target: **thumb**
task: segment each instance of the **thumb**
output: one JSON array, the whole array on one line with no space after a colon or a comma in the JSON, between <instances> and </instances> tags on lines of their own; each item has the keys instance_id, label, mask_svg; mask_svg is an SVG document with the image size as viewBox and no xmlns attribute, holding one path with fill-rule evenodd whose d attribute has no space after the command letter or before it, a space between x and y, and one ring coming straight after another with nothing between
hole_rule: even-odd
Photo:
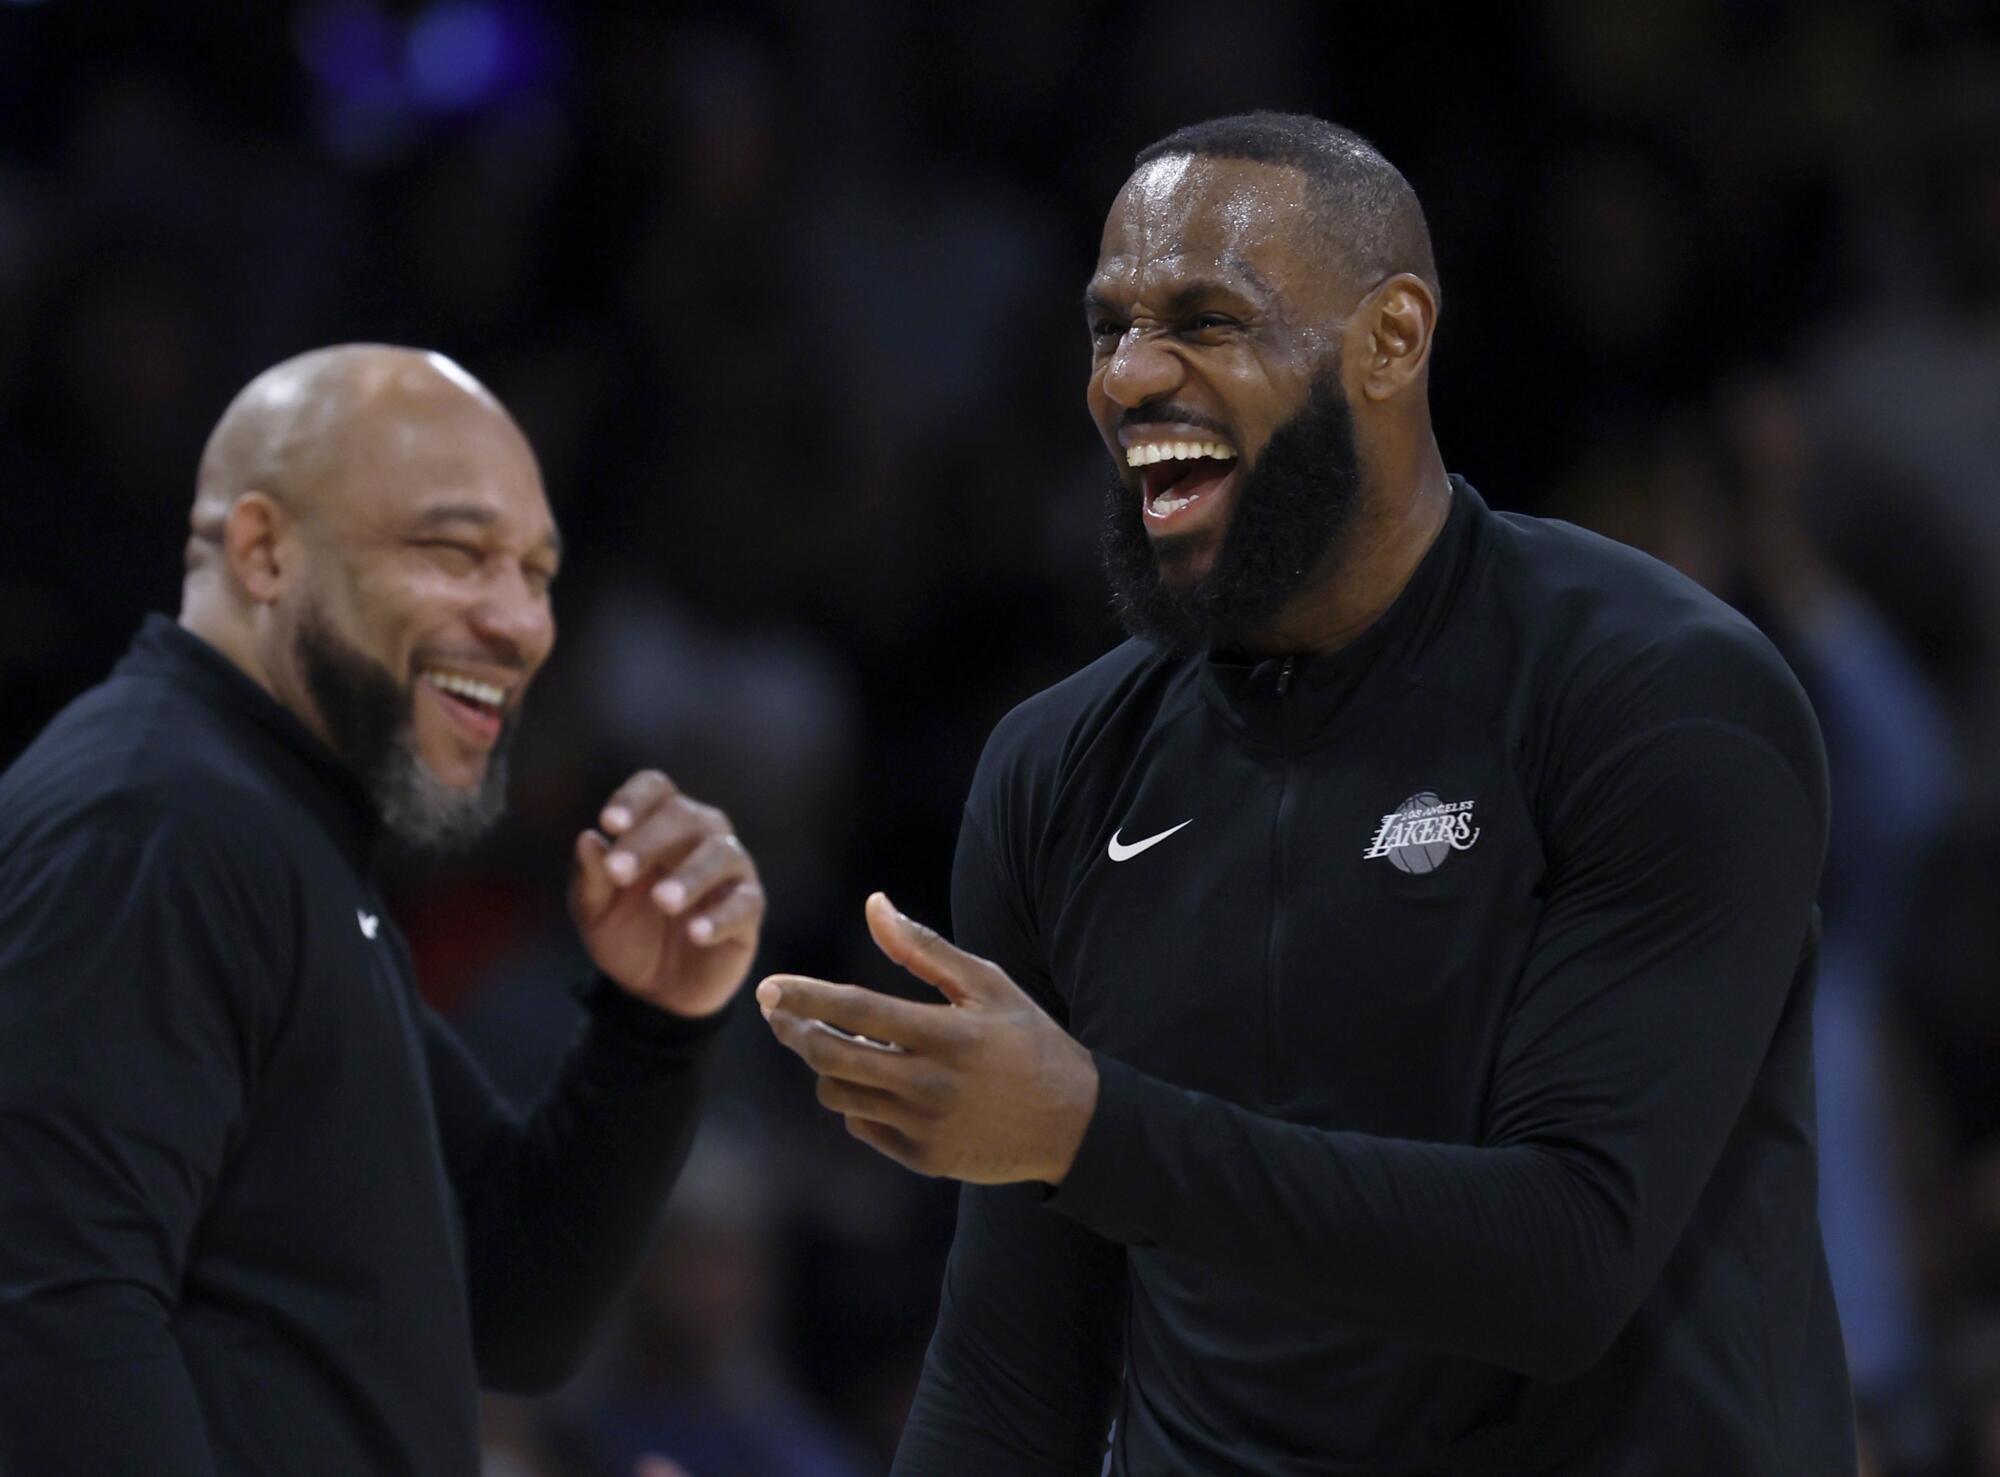
<instances>
[{"instance_id":1,"label":"thumb","mask_svg":"<svg viewBox=\"0 0 2000 1477\"><path fill-rule=\"evenodd\" d=\"M608 839L595 829L587 829L579 835L575 850L576 866L572 883L573 912L579 923L599 917L613 902L619 891L605 864L610 847Z\"/></svg>"},{"instance_id":2,"label":"thumb","mask_svg":"<svg viewBox=\"0 0 2000 1477\"><path fill-rule=\"evenodd\" d=\"M995 996L991 977L999 974L991 964L955 947L934 930L902 914L881 891L868 898L864 911L871 934L881 951L906 970L935 987L954 1005L988 1003Z\"/></svg>"}]
</instances>

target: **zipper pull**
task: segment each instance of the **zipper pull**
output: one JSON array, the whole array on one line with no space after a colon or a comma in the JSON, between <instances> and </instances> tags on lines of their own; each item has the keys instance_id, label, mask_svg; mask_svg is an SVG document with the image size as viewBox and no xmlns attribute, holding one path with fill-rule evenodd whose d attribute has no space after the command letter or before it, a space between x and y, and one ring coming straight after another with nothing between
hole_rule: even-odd
<instances>
[{"instance_id":1,"label":"zipper pull","mask_svg":"<svg viewBox=\"0 0 2000 1477\"><path fill-rule=\"evenodd\" d=\"M1288 654L1283 660L1276 684L1275 690L1278 697L1283 698L1288 691L1296 661L1296 654Z\"/></svg>"}]
</instances>

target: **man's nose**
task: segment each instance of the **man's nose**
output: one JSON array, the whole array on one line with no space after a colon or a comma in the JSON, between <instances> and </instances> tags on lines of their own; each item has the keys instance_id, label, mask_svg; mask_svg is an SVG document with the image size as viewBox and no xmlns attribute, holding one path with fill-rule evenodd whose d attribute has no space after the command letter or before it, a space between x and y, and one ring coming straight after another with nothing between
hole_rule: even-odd
<instances>
[{"instance_id":1,"label":"man's nose","mask_svg":"<svg viewBox=\"0 0 2000 1477\"><path fill-rule=\"evenodd\" d=\"M478 635L503 650L530 672L547 656L553 644L555 629L553 610L546 590L537 587L523 572L499 576L469 612L470 623Z\"/></svg>"},{"instance_id":2,"label":"man's nose","mask_svg":"<svg viewBox=\"0 0 2000 1477\"><path fill-rule=\"evenodd\" d=\"M1180 388L1186 368L1180 359L1162 340L1160 335L1135 324L1126 331L1113 350L1105 369L1102 386L1107 397L1124 408L1131 409L1171 395Z\"/></svg>"}]
</instances>

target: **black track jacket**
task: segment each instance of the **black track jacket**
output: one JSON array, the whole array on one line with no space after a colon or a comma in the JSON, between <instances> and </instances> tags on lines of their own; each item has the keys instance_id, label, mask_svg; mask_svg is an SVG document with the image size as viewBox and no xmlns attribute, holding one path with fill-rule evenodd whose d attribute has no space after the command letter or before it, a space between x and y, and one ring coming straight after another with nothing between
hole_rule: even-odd
<instances>
[{"instance_id":1,"label":"black track jacket","mask_svg":"<svg viewBox=\"0 0 2000 1477\"><path fill-rule=\"evenodd\" d=\"M1800 687L1767 641L1729 609L1652 560L1563 524L1493 513L1457 478L1451 515L1405 592L1369 633L1331 658L1178 660L1131 642L1015 710L991 738L966 807L952 888L957 941L1001 965L1096 1055L1101 1098L1073 1169L1060 1187L967 1188L926 1371L895 1468L900 1477L1085 1477L1098 1472L1109 1425L1114 1474L1850 1477L1854 1470L1849 1393L1816 1215L1810 1012L1827 795L1821 738Z\"/></svg>"},{"instance_id":2,"label":"black track jacket","mask_svg":"<svg viewBox=\"0 0 2000 1477\"><path fill-rule=\"evenodd\" d=\"M524 1119L503 1104L453 1035L416 997L406 947L368 876L375 827L358 784L300 723L209 646L155 616L112 677L62 712L0 780L0 1473L7 1477L471 1477L476 1471L476 1387L541 1388L562 1378L642 1247L686 1151L696 1111L697 1060L717 1021L680 1022L599 981L586 993L591 1017L552 1088Z\"/></svg>"}]
</instances>

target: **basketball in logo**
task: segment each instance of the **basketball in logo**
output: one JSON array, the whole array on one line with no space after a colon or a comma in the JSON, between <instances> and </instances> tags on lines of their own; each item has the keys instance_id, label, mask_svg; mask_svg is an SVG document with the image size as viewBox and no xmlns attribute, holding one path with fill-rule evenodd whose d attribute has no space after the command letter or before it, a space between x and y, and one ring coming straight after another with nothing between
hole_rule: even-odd
<instances>
[{"instance_id":1,"label":"basketball in logo","mask_svg":"<svg viewBox=\"0 0 2000 1477\"><path fill-rule=\"evenodd\" d=\"M1454 850L1447 839L1439 839L1425 843L1407 843L1393 847L1386 852L1387 858L1396 868L1407 874L1424 874L1433 872ZM1410 797L1397 808L1395 815L1405 817L1434 809L1442 803L1435 792L1426 791Z\"/></svg>"},{"instance_id":2,"label":"basketball in logo","mask_svg":"<svg viewBox=\"0 0 2000 1477\"><path fill-rule=\"evenodd\" d=\"M1362 854L1364 860L1388 859L1396 869L1406 874L1428 874L1436 870L1451 853L1470 849L1479 839L1480 829L1472 823L1476 805L1471 799L1443 803L1435 792L1423 791L1406 799L1396 810L1382 816L1379 827Z\"/></svg>"}]
</instances>

